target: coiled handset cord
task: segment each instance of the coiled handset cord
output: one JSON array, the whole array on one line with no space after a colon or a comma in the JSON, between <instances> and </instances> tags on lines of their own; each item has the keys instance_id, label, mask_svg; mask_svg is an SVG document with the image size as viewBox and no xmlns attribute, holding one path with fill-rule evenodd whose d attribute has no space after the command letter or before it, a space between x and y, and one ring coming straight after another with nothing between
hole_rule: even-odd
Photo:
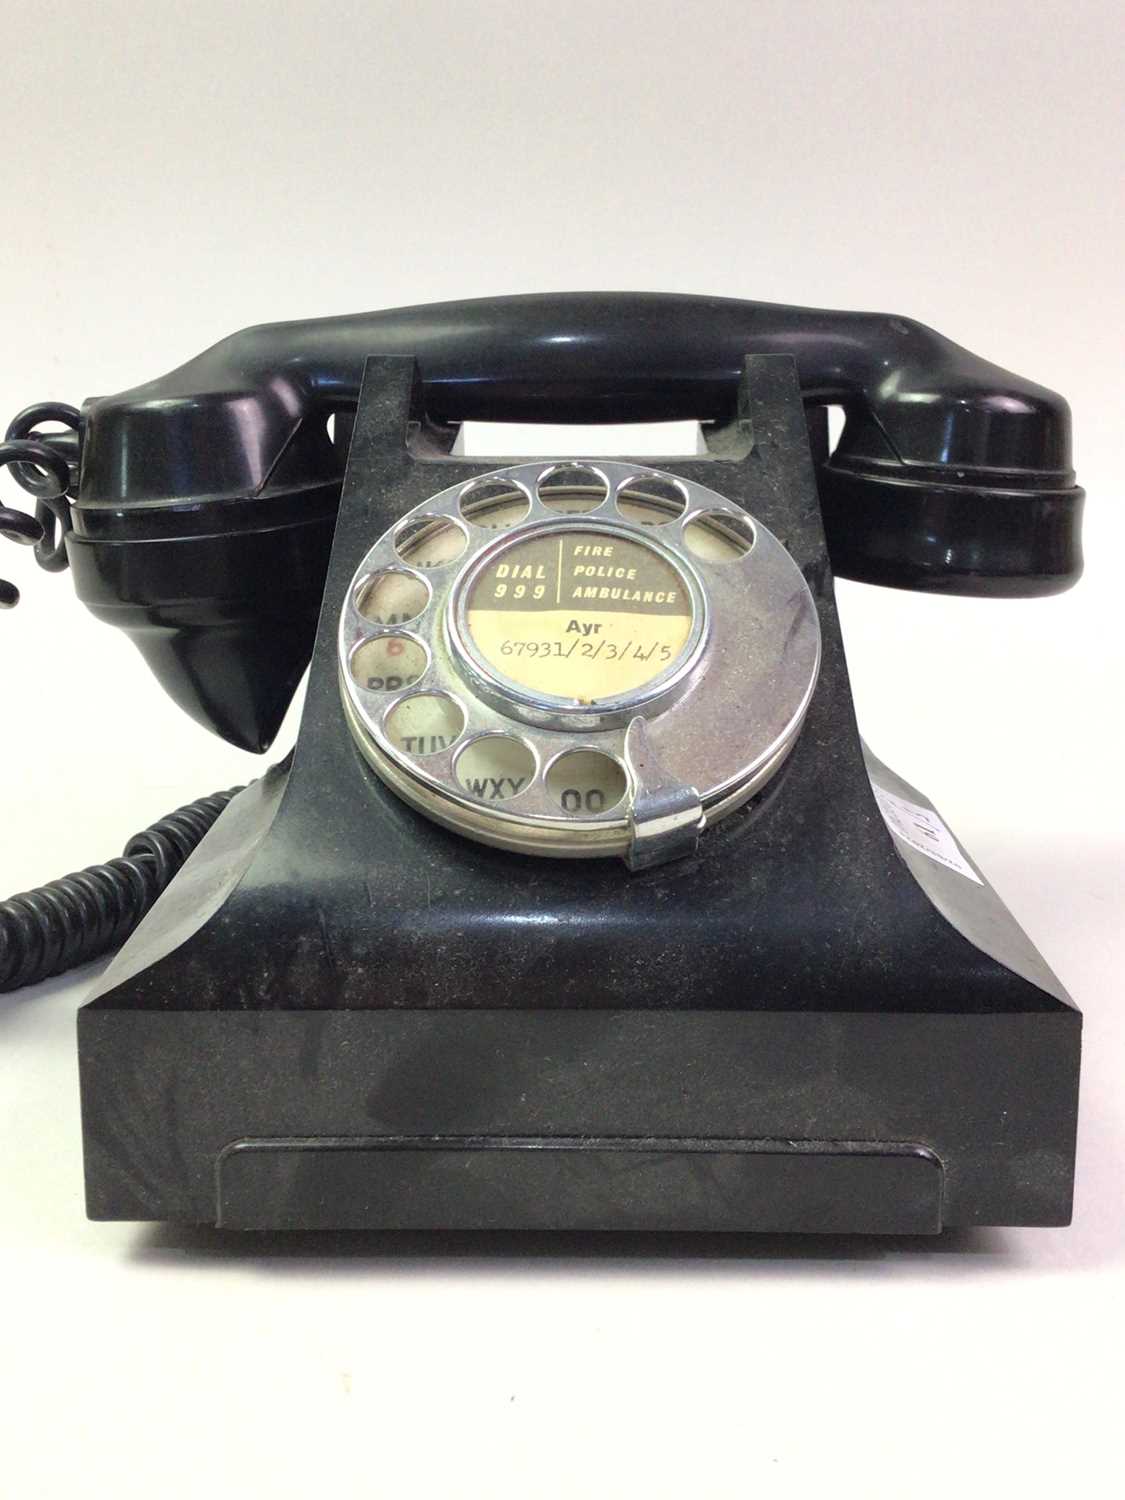
<instances>
[{"instance_id":1,"label":"coiled handset cord","mask_svg":"<svg viewBox=\"0 0 1125 1500\"><path fill-rule=\"evenodd\" d=\"M81 415L77 408L61 403L39 403L22 410L9 425L0 448L0 470L9 467L18 484L36 499L35 516L0 503L0 535L17 543L34 546L37 563L47 571L56 572L68 567L64 536L70 528L70 497L76 493L80 448ZM0 577L0 608L12 608L19 600L17 587ZM44 421L63 425L65 432L40 433L36 429Z\"/></svg>"},{"instance_id":2,"label":"coiled handset cord","mask_svg":"<svg viewBox=\"0 0 1125 1500\"><path fill-rule=\"evenodd\" d=\"M0 903L0 992L12 991L74 968L121 947L241 786L204 797L174 811L129 840L121 857L65 876ZM35 515L0 504L0 536L35 548L36 562L49 572L66 568L65 534L70 528L70 497L76 493L81 416L77 408L59 403L39 403L20 412L10 423L0 447L0 469L8 468L19 485L36 499ZM12 608L19 600L19 589L0 577L0 608ZM40 423L60 423L66 431L43 433L36 430Z\"/></svg>"},{"instance_id":3,"label":"coiled handset cord","mask_svg":"<svg viewBox=\"0 0 1125 1500\"><path fill-rule=\"evenodd\" d=\"M9 992L64 972L117 949L134 930L233 797L244 788L237 787L203 797L171 813L129 840L122 856L63 877L0 902L0 992Z\"/></svg>"}]
</instances>

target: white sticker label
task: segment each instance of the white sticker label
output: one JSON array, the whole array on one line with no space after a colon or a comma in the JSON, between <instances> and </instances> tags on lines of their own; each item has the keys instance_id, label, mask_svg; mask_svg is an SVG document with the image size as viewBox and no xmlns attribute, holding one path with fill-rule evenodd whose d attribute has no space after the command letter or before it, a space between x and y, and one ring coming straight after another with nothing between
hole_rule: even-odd
<instances>
[{"instance_id":1,"label":"white sticker label","mask_svg":"<svg viewBox=\"0 0 1125 1500\"><path fill-rule=\"evenodd\" d=\"M964 857L949 829L935 811L892 793L872 782L873 790L882 815L892 834L917 851L979 884L984 883Z\"/></svg>"}]
</instances>

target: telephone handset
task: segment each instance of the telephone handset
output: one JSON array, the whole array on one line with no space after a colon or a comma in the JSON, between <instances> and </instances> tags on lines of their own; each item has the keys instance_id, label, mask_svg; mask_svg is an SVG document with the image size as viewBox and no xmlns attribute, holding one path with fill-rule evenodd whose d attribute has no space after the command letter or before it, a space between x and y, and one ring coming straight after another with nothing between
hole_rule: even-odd
<instances>
[{"instance_id":1,"label":"telephone handset","mask_svg":"<svg viewBox=\"0 0 1125 1500\"><path fill-rule=\"evenodd\" d=\"M1065 589L1079 574L1081 494L1071 468L1069 411L1060 396L985 362L920 324L898 317L816 310L696 296L608 293L506 297L258 327L233 335L159 380L74 408L30 408L13 422L0 458L39 500L40 522L5 509L0 525L15 540L33 541L45 567L71 566L79 594L95 615L128 631L166 690L197 720L244 749L265 750L276 732L311 650L347 450L347 430L368 356L404 355L418 362L423 392L416 443L434 453L449 452L462 420L616 423L698 418L715 453L738 420L739 377L748 354L792 356L813 432L820 505L835 573L869 582L951 593L1027 596ZM823 412L835 404L846 412L841 440L829 453ZM67 422L71 432L37 433L37 418Z\"/></svg>"},{"instance_id":2,"label":"telephone handset","mask_svg":"<svg viewBox=\"0 0 1125 1500\"><path fill-rule=\"evenodd\" d=\"M79 1020L88 1206L93 1217L177 1219L245 1227L760 1228L929 1232L954 1223L1064 1223L1069 1215L1080 1019L1053 975L929 803L859 745L830 573L898 587L1002 597L1054 593L1079 577L1082 491L1074 483L1066 402L904 319L685 296L577 294L502 298L247 329L151 384L84 405L28 408L10 427L0 460L37 500L36 517L0 509L0 528L55 571L68 565L90 611L127 631L166 690L198 721L241 748L267 749L311 655L309 693L294 753L248 789L199 800L136 837L121 858L0 904L0 988L15 988L120 946ZM455 447L463 421L626 422L699 419L706 452L682 459L466 459ZM827 408L845 410L839 442L828 443Z\"/></svg>"}]
</instances>

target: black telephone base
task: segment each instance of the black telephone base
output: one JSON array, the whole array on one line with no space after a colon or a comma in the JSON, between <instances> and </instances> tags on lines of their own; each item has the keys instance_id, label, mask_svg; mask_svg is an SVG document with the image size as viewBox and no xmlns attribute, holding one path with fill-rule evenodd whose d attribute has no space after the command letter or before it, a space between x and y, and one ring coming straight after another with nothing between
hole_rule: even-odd
<instances>
[{"instance_id":1,"label":"black telephone base","mask_svg":"<svg viewBox=\"0 0 1125 1500\"><path fill-rule=\"evenodd\" d=\"M1065 1224L1070 1216L1081 1019L988 886L920 857L911 865L956 924L1038 983L991 958L940 915L894 848L873 799L854 719L801 402L787 357L748 360L740 420L707 458L663 464L742 503L789 546L816 594L824 642L822 674L804 731L786 768L757 800L703 836L697 856L630 876L616 861L538 860L477 846L415 815L370 774L345 727L337 684L335 639L341 594L375 535L427 494L488 467L429 452L410 360L371 359L359 407L302 727L293 758L235 799L107 972L78 1019L88 1208L92 1218L173 1221L241 1228L733 1230L935 1233L949 1226Z\"/></svg>"}]
</instances>

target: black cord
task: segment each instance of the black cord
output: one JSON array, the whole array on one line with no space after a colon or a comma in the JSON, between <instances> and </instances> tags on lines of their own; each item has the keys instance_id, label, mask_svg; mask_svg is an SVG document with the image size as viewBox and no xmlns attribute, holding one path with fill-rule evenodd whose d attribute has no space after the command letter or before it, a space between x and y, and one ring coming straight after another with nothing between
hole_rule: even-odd
<instances>
[{"instance_id":1,"label":"black cord","mask_svg":"<svg viewBox=\"0 0 1125 1500\"><path fill-rule=\"evenodd\" d=\"M180 808L129 840L121 857L88 868L0 902L0 992L8 992L64 972L121 947L233 797L244 788L238 787L206 796Z\"/></svg>"},{"instance_id":2,"label":"black cord","mask_svg":"<svg viewBox=\"0 0 1125 1500\"><path fill-rule=\"evenodd\" d=\"M37 563L47 571L56 572L66 568L65 536L70 527L69 495L73 494L79 459L81 414L76 408L60 403L40 403L24 409L9 424L4 441L0 443L0 470L8 466L20 487L37 498L34 517L12 507L0 505L0 537L26 545L34 545ZM12 608L19 600L19 590L9 582L0 578L0 608ZM62 423L69 430L62 433L39 433L34 429L42 422Z\"/></svg>"}]
</instances>

